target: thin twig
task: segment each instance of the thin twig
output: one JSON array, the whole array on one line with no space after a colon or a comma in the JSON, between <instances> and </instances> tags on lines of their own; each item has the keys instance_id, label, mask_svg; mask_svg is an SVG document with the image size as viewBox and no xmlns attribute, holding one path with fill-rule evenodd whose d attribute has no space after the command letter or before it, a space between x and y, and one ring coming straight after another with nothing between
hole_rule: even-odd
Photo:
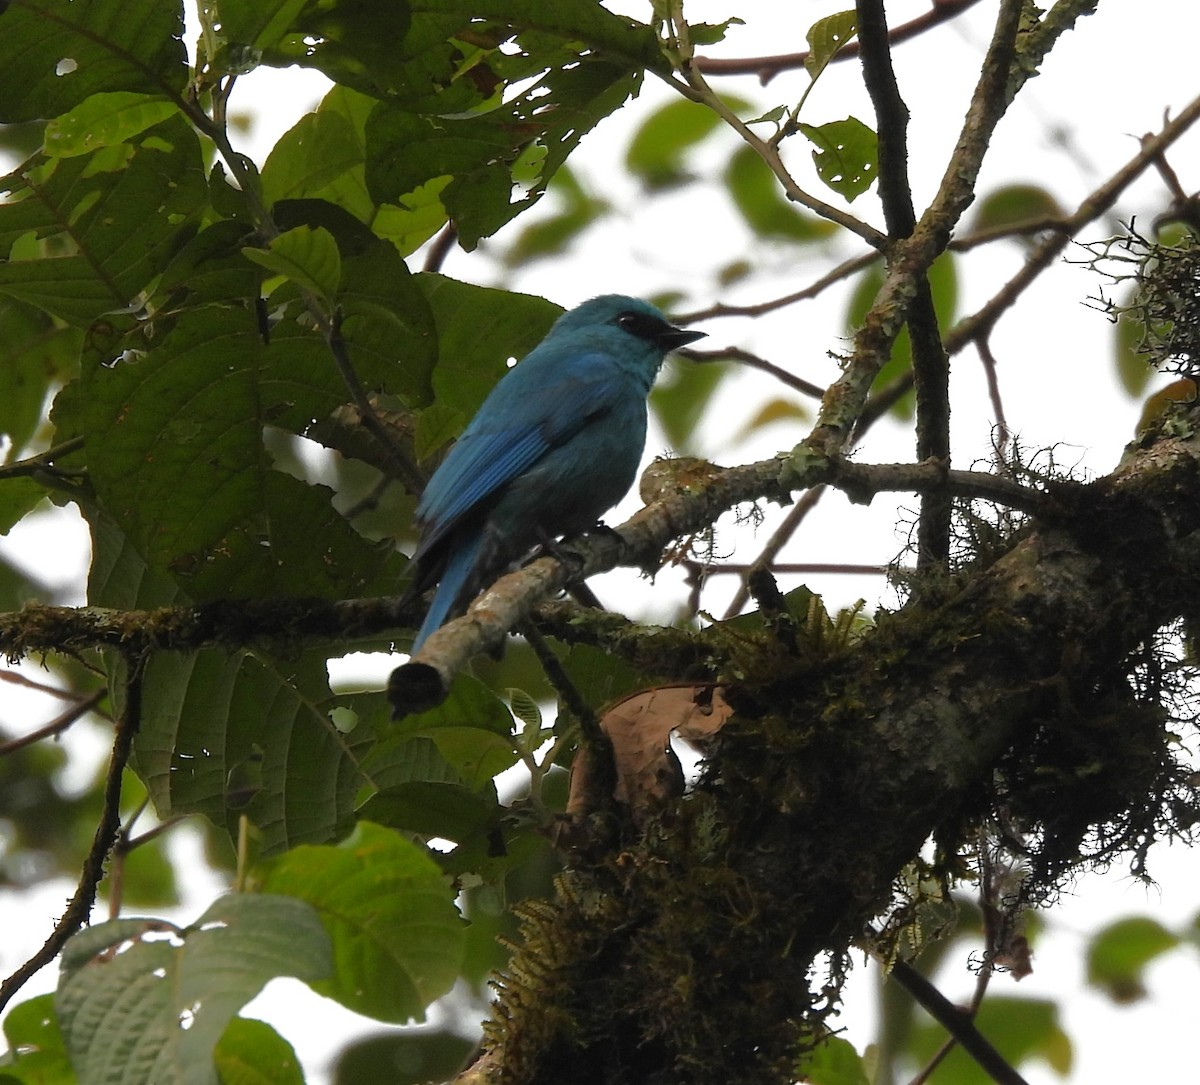
<instances>
[{"instance_id":1,"label":"thin twig","mask_svg":"<svg viewBox=\"0 0 1200 1085\"><path fill-rule=\"evenodd\" d=\"M997 1085L1028 1085L1024 1078L1010 1065L981 1033L966 1014L947 1000L929 981L907 962L898 959L889 974L940 1024L946 1029Z\"/></svg>"},{"instance_id":2,"label":"thin twig","mask_svg":"<svg viewBox=\"0 0 1200 1085\"><path fill-rule=\"evenodd\" d=\"M113 747L105 780L101 816L90 848L84 860L77 889L44 945L0 985L0 1010L6 1005L33 975L57 957L70 937L88 921L104 871L104 864L117 838L120 828L120 805L122 774L128 761L134 736L140 726L143 658L127 657L128 674L126 678L124 711L117 722Z\"/></svg>"},{"instance_id":3,"label":"thin twig","mask_svg":"<svg viewBox=\"0 0 1200 1085\"><path fill-rule=\"evenodd\" d=\"M1004 465L1007 461L1007 451L1010 439L1010 433L1006 418L998 380L997 362L991 348L990 339L986 336L981 336L975 343L982 363L995 420L995 430L994 445L998 463Z\"/></svg>"},{"instance_id":4,"label":"thin twig","mask_svg":"<svg viewBox=\"0 0 1200 1085\"><path fill-rule=\"evenodd\" d=\"M820 399L825 391L822 387L790 373L781 367L742 348L730 347L708 351L690 350L685 354L688 359L697 363L710 363L731 360L767 373L789 387L810 398Z\"/></svg>"},{"instance_id":5,"label":"thin twig","mask_svg":"<svg viewBox=\"0 0 1200 1085\"><path fill-rule=\"evenodd\" d=\"M0 744L0 757L3 757L42 740L60 733L68 728L89 711L96 707L107 695L107 690L102 688L78 700L56 718L40 728L26 735L17 737Z\"/></svg>"},{"instance_id":6,"label":"thin twig","mask_svg":"<svg viewBox=\"0 0 1200 1085\"><path fill-rule=\"evenodd\" d=\"M1138 153L1124 166L1081 202L1076 211L1063 224L1061 231L1042 239L1035 247L1020 270L986 303L973 314L961 320L948 331L945 341L947 352L952 355L968 343L987 336L1000 318L1066 247L1072 237L1111 208L1119 196L1175 142L1200 119L1200 97L1196 97L1174 120L1167 123L1158 135L1144 139Z\"/></svg>"},{"instance_id":7,"label":"thin twig","mask_svg":"<svg viewBox=\"0 0 1200 1085\"><path fill-rule=\"evenodd\" d=\"M914 285L946 248L953 230L974 197L977 174L1016 84L1013 66L1013 40L1024 6L1022 0L1001 0L1000 13L960 134L936 194L910 236L892 243L887 271L874 302L855 335L853 358L825 395L817 425L805 443L808 452L829 453L845 451L878 374L891 355L894 341L908 315Z\"/></svg>"},{"instance_id":8,"label":"thin twig","mask_svg":"<svg viewBox=\"0 0 1200 1085\"><path fill-rule=\"evenodd\" d=\"M36 681L17 671L11 670L0 670L0 680L26 687L62 700L74 701L79 697L76 691L59 687Z\"/></svg>"},{"instance_id":9,"label":"thin twig","mask_svg":"<svg viewBox=\"0 0 1200 1085\"><path fill-rule=\"evenodd\" d=\"M686 324L723 317L759 316L801 301L815 298L829 287L870 266L881 259L881 252L872 250L844 261L809 286L775 299L749 305L736 305L720 302L708 308L682 314L677 317L677 323Z\"/></svg>"},{"instance_id":10,"label":"thin twig","mask_svg":"<svg viewBox=\"0 0 1200 1085\"><path fill-rule=\"evenodd\" d=\"M452 223L448 223L434 240L427 252L422 270L426 272L439 272L458 238L457 230Z\"/></svg>"},{"instance_id":11,"label":"thin twig","mask_svg":"<svg viewBox=\"0 0 1200 1085\"><path fill-rule=\"evenodd\" d=\"M6 465L0 465L0 479L27 476L36 476L49 472L57 477L74 478L84 476L86 472L79 470L66 470L52 467L57 459L83 448L84 442L83 437L72 438L41 453Z\"/></svg>"},{"instance_id":12,"label":"thin twig","mask_svg":"<svg viewBox=\"0 0 1200 1085\"><path fill-rule=\"evenodd\" d=\"M756 560L747 572L760 567L771 567L782 548L789 541L805 518L820 501L826 488L823 484L811 488L804 493L789 510L783 521L772 535ZM727 619L738 615L749 599L748 574L725 611L724 618Z\"/></svg>"},{"instance_id":13,"label":"thin twig","mask_svg":"<svg viewBox=\"0 0 1200 1085\"><path fill-rule=\"evenodd\" d=\"M871 575L887 575L894 567L883 564L862 564L807 562L787 563L770 563L770 570L776 574L795 575L818 574ZM758 563L727 563L702 565L698 562L688 562L689 567L693 567L707 576L726 574L744 575L760 567Z\"/></svg>"},{"instance_id":14,"label":"thin twig","mask_svg":"<svg viewBox=\"0 0 1200 1085\"><path fill-rule=\"evenodd\" d=\"M788 199L859 236L874 248L882 249L887 239L880 231L838 207L819 199L801 188L784 165L777 146L760 138L708 85L699 69L691 63L692 57L688 26L683 16L680 0L672 0L670 21L674 32L673 46L679 57L680 67L679 73L685 81L668 80L671 86L689 99L706 105L726 122L766 164L778 181Z\"/></svg>"},{"instance_id":15,"label":"thin twig","mask_svg":"<svg viewBox=\"0 0 1200 1085\"><path fill-rule=\"evenodd\" d=\"M149 799L145 798L129 816L121 827L116 837L109 860L108 874L109 920L119 918L123 901L125 866L126 857L132 849L129 845L129 833L149 804Z\"/></svg>"},{"instance_id":16,"label":"thin twig","mask_svg":"<svg viewBox=\"0 0 1200 1085\"><path fill-rule=\"evenodd\" d=\"M342 333L340 312L328 313L311 291L301 286L300 293L317 329L323 337L338 370L367 429L381 442L400 481L414 494L420 494L424 483L423 477L395 440L394 436L379 418L350 361ZM229 138L225 119L225 107L234 82L232 78L213 89L213 117L209 116L196 102L186 98L178 100L182 110L197 128L211 139L245 195L258 235L267 243L279 236L280 231L263 200L257 170L249 159L235 150Z\"/></svg>"},{"instance_id":17,"label":"thin twig","mask_svg":"<svg viewBox=\"0 0 1200 1085\"><path fill-rule=\"evenodd\" d=\"M693 63L706 73L716 75L757 74L764 85L781 72L804 67L811 51L790 54L752 58L728 58L696 57ZM925 13L890 31L889 42L894 45L911 39L939 24L950 20L973 6L979 0L933 0L933 6ZM839 61L858 55L860 45L852 41L841 48L832 60Z\"/></svg>"},{"instance_id":18,"label":"thin twig","mask_svg":"<svg viewBox=\"0 0 1200 1085\"><path fill-rule=\"evenodd\" d=\"M955 324L945 335L946 353L952 357L972 342L983 343L1004 314L1048 267L1079 231L1110 209L1122 193L1174 143L1200 119L1200 100L1199 96L1173 121L1169 122L1157 136L1143 139L1140 151L1121 169L1081 202L1074 213L1064 218L1044 219L1005 231L985 231L951 243L951 247L964 250L1002 237L1025 233L1054 232L1038 243L1019 272L976 312ZM873 393L860 415L852 435L852 444L858 443L869 427L913 388L912 370L899 376L886 388Z\"/></svg>"},{"instance_id":19,"label":"thin twig","mask_svg":"<svg viewBox=\"0 0 1200 1085\"><path fill-rule=\"evenodd\" d=\"M942 1044L921 1070L910 1080L909 1085L925 1085L936 1069L958 1044L957 1036L951 1035ZM965 1013L969 1020L975 1020L990 982L991 969L985 966L977 978L974 993Z\"/></svg>"},{"instance_id":20,"label":"thin twig","mask_svg":"<svg viewBox=\"0 0 1200 1085\"><path fill-rule=\"evenodd\" d=\"M419 495L424 488L425 478L415 464L407 456L397 442L394 435L379 417L351 362L342 332L342 314L339 308L325 324L323 332L329 351L365 427L382 444L398 479L412 494Z\"/></svg>"},{"instance_id":21,"label":"thin twig","mask_svg":"<svg viewBox=\"0 0 1200 1085\"><path fill-rule=\"evenodd\" d=\"M573 717L578 721L581 735L585 743L598 754L610 748L608 741L602 730L596 713L583 697L555 654L531 622L526 622L519 629L535 653L550 684Z\"/></svg>"}]
</instances>

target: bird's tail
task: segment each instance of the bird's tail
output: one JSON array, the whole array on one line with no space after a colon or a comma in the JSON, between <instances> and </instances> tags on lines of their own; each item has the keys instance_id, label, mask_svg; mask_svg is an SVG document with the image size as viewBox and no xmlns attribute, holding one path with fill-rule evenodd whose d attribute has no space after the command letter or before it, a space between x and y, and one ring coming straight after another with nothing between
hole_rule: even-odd
<instances>
[{"instance_id":1,"label":"bird's tail","mask_svg":"<svg viewBox=\"0 0 1200 1085\"><path fill-rule=\"evenodd\" d=\"M461 599L473 576L484 542L484 532L476 530L453 547L424 619L413 642L412 653L416 653L430 635L444 624L466 600Z\"/></svg>"}]
</instances>

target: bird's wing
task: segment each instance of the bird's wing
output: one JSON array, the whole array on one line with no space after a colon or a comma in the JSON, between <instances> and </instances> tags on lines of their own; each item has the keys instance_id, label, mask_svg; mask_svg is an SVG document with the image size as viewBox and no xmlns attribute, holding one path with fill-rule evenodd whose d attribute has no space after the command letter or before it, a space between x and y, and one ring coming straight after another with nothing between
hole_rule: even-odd
<instances>
[{"instance_id":1,"label":"bird's wing","mask_svg":"<svg viewBox=\"0 0 1200 1085\"><path fill-rule=\"evenodd\" d=\"M417 553L428 552L462 518L524 472L550 450L568 441L584 424L610 410L626 391L620 374L604 355L577 358L551 379L528 391L520 382L502 390L499 385L445 459L426 489L416 515L425 528Z\"/></svg>"}]
</instances>

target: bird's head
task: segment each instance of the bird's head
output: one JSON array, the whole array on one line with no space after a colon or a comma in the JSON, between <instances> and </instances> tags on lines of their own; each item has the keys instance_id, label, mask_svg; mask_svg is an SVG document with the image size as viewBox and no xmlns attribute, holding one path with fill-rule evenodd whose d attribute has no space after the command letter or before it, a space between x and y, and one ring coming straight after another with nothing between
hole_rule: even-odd
<instances>
[{"instance_id":1,"label":"bird's head","mask_svg":"<svg viewBox=\"0 0 1200 1085\"><path fill-rule=\"evenodd\" d=\"M554 326L552 335L585 335L602 339L609 345L636 348L637 353L653 355L656 367L666 353L704 337L706 333L681 328L671 323L656 307L645 301L634 297L613 294L596 297L563 314Z\"/></svg>"}]
</instances>

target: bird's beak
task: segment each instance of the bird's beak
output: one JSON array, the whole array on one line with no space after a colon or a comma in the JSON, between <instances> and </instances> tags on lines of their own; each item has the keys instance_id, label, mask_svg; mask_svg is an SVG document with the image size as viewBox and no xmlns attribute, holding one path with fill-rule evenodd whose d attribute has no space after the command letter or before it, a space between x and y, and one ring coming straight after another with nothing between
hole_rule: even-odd
<instances>
[{"instance_id":1,"label":"bird's beak","mask_svg":"<svg viewBox=\"0 0 1200 1085\"><path fill-rule=\"evenodd\" d=\"M671 325L655 337L657 342L664 351L671 351L706 337L707 333L686 329Z\"/></svg>"}]
</instances>

